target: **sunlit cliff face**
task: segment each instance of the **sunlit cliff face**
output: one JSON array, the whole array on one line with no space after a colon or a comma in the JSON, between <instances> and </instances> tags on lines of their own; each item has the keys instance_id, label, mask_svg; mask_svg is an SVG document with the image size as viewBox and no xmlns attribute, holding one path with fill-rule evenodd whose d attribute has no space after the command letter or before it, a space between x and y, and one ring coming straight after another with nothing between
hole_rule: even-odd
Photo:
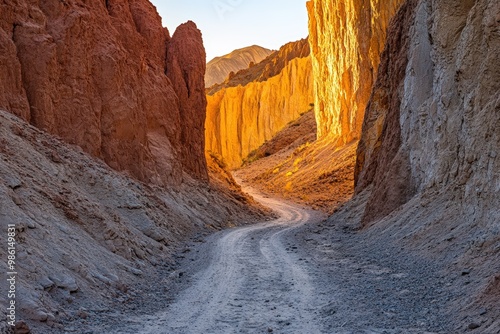
<instances>
[{"instance_id":1,"label":"sunlit cliff face","mask_svg":"<svg viewBox=\"0 0 500 334\"><path fill-rule=\"evenodd\" d=\"M307 3L309 18L309 25L311 52L314 79L315 109L318 126L318 138L328 137L339 146L359 138L365 110L377 72L381 52L383 51L388 23L403 1L397 0L312 0Z\"/></svg>"}]
</instances>

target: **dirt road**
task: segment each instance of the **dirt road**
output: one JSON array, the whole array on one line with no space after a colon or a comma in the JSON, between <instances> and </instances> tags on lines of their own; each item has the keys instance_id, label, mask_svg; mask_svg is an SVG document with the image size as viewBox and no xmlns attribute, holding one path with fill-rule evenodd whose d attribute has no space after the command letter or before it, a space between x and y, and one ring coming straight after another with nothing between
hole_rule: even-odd
<instances>
[{"instance_id":1,"label":"dirt road","mask_svg":"<svg viewBox=\"0 0 500 334\"><path fill-rule=\"evenodd\" d=\"M298 247L286 245L286 236L305 223L320 219L321 215L274 199L257 198L280 214L280 219L269 222L231 230L218 234L210 252L206 255L207 267L193 276L193 285L178 296L177 301L169 306L167 311L155 320L149 322L139 333L150 333L263 333L275 331L279 328L286 328L286 333L321 333L315 312L318 308L319 300L310 275L310 269L294 251Z\"/></svg>"}]
</instances>

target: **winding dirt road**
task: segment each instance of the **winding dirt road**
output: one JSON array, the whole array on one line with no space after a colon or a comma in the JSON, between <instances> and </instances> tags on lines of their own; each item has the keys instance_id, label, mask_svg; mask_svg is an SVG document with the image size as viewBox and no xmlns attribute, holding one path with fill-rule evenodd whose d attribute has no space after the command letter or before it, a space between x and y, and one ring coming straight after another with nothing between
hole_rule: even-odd
<instances>
[{"instance_id":1,"label":"winding dirt road","mask_svg":"<svg viewBox=\"0 0 500 334\"><path fill-rule=\"evenodd\" d=\"M208 262L204 269L194 275L191 286L182 292L170 306L166 312L149 321L141 330L142 334L175 333L258 333L277 332L277 328L286 329L285 333L322 333L315 312L321 302L315 292L310 268L294 251L297 247L286 244L286 236L302 225L321 218L320 214L273 199L264 198L254 193L255 198L275 211L281 216L278 220L222 232L214 237L206 258Z\"/></svg>"},{"instance_id":2,"label":"winding dirt road","mask_svg":"<svg viewBox=\"0 0 500 334\"><path fill-rule=\"evenodd\" d=\"M155 313L141 311L142 303L132 314L122 313L103 331L91 331L87 333L196 334L254 333L311 334L443 334L451 333L450 315L444 310L448 300L445 276L426 259L403 251L400 246L391 244L389 240L375 240L364 233L354 233L341 224L330 226L326 223L321 223L325 216L315 211L305 209L299 206L252 193L257 200L276 211L281 217L273 221L219 232L210 236L202 243L193 242L180 266L184 270L170 273L178 289L169 292L175 299L162 298L160 289L156 290L162 303L152 305L161 312Z\"/></svg>"}]
</instances>

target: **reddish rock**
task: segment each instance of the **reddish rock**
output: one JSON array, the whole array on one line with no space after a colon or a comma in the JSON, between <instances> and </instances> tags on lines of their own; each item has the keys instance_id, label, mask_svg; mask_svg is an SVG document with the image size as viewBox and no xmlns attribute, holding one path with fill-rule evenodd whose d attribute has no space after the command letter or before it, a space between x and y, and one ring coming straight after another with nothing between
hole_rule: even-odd
<instances>
[{"instance_id":1,"label":"reddish rock","mask_svg":"<svg viewBox=\"0 0 500 334\"><path fill-rule=\"evenodd\" d=\"M204 150L205 146L204 131L204 125L206 113L206 104L204 76L206 68L206 54L203 45L201 33L193 22L190 21L179 26L168 43L167 60L167 74L173 84L174 89L179 99L181 127L181 144L183 148L181 156L183 166L187 172L199 179L208 180L207 169Z\"/></svg>"},{"instance_id":2,"label":"reddish rock","mask_svg":"<svg viewBox=\"0 0 500 334\"><path fill-rule=\"evenodd\" d=\"M283 129L291 122L299 118L301 114L307 111L314 100L312 70L309 45L306 38L300 41L288 43L259 63L228 77L224 83L212 86L207 95L208 101L206 123L206 150L222 157L230 170L239 167L248 155Z\"/></svg>"},{"instance_id":3,"label":"reddish rock","mask_svg":"<svg viewBox=\"0 0 500 334\"><path fill-rule=\"evenodd\" d=\"M174 42L171 51L167 52L168 31L162 27L160 18L152 4L147 0L69 1L49 0L41 2L19 0L0 5L0 106L30 122L34 125L83 148L86 152L103 159L113 168L124 171L143 181L159 184L182 182L183 158L193 153L192 142L202 143L203 137L199 130L191 132L181 128L181 110L189 109L184 102L186 98L176 96L183 91L174 86L165 73L167 53L174 58L176 53L189 54L187 61L193 61L192 67L183 65L183 70L192 83L203 80L203 68L198 67L205 59L201 38L190 39L181 49ZM200 34L193 24L187 24L179 38ZM190 104L201 106L204 98L203 89L198 96L190 96ZM197 177L206 173L201 162L196 173L190 173ZM190 135L189 140L181 140L182 132ZM195 87L189 94L199 94ZM193 159L204 156L195 154Z\"/></svg>"}]
</instances>

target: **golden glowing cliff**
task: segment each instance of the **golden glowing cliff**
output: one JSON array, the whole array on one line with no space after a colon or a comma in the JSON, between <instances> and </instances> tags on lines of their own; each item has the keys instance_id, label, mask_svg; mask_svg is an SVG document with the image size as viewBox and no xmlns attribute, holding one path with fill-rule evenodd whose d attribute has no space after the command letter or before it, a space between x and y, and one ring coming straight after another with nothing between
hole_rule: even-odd
<instances>
[{"instance_id":1,"label":"golden glowing cliff","mask_svg":"<svg viewBox=\"0 0 500 334\"><path fill-rule=\"evenodd\" d=\"M222 86L212 89L207 97L206 142L206 150L221 156L230 169L239 167L246 156L265 142L270 139L290 122L298 118L300 114L310 109L310 104L314 102L313 93L312 69L307 40L302 40L294 43L290 43L252 68L237 73L235 77L228 81Z\"/></svg>"},{"instance_id":2,"label":"golden glowing cliff","mask_svg":"<svg viewBox=\"0 0 500 334\"><path fill-rule=\"evenodd\" d=\"M215 84L222 83L231 72L238 72L239 70L247 68L252 63L258 63L263 60L273 52L272 50L266 49L256 45L236 50L228 54L221 57L216 57L207 63L205 78L206 87L209 87Z\"/></svg>"},{"instance_id":3,"label":"golden glowing cliff","mask_svg":"<svg viewBox=\"0 0 500 334\"><path fill-rule=\"evenodd\" d=\"M399 0L312 0L307 3L309 15L309 26L312 64L315 81L315 110L318 127L318 138L329 137L338 145L342 145L354 139L359 139L365 109L370 96L372 87L375 81L381 53L384 47L388 23L403 1Z\"/></svg>"}]
</instances>

